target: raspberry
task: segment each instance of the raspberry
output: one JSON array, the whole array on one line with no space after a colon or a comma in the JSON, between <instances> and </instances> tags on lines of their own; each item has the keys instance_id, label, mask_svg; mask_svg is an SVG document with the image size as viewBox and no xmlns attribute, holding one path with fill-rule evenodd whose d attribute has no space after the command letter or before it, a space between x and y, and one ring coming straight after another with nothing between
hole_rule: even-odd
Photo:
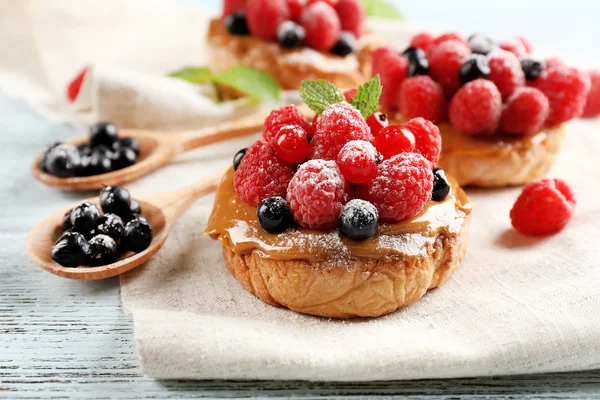
<instances>
[{"instance_id":1,"label":"raspberry","mask_svg":"<svg viewBox=\"0 0 600 400\"><path fill-rule=\"evenodd\" d=\"M299 110L294 106L290 105L279 108L272 111L265 120L263 130L263 137L267 142L271 143L273 138L276 136L282 126L287 125L298 125L307 132L311 132L311 127Z\"/></svg>"},{"instance_id":2,"label":"raspberry","mask_svg":"<svg viewBox=\"0 0 600 400\"><path fill-rule=\"evenodd\" d=\"M302 13L299 20L300 25L305 29L305 44L318 51L328 51L336 44L339 38L341 30L341 25L340 20L334 9L326 2L320 1L306 7Z\"/></svg>"},{"instance_id":3,"label":"raspberry","mask_svg":"<svg viewBox=\"0 0 600 400\"><path fill-rule=\"evenodd\" d=\"M308 4L313 4L319 2L325 2L334 8L336 7L339 1L340 0L308 0Z\"/></svg>"},{"instance_id":4,"label":"raspberry","mask_svg":"<svg viewBox=\"0 0 600 400\"><path fill-rule=\"evenodd\" d=\"M362 184L369 181L375 177L377 173L377 162L379 157L375 148L371 143L359 140L355 140L345 144L340 151L337 157L337 164L342 174L347 181L356 184Z\"/></svg>"},{"instance_id":5,"label":"raspberry","mask_svg":"<svg viewBox=\"0 0 600 400\"><path fill-rule=\"evenodd\" d=\"M508 99L517 88L525 85L525 75L522 69L519 59L513 54L507 51L498 49L488 55L488 62L490 69L490 74L488 77L497 87L501 94L504 100Z\"/></svg>"},{"instance_id":6,"label":"raspberry","mask_svg":"<svg viewBox=\"0 0 600 400\"><path fill-rule=\"evenodd\" d=\"M273 148L265 140L259 140L249 147L234 175L234 186L237 193L241 200L257 207L264 198L276 196L285 196L287 187L294 174L294 170L292 166L279 161Z\"/></svg>"},{"instance_id":7,"label":"raspberry","mask_svg":"<svg viewBox=\"0 0 600 400\"><path fill-rule=\"evenodd\" d=\"M357 90L357 88L352 88L343 92L344 95L347 102L349 103L356 94Z\"/></svg>"},{"instance_id":8,"label":"raspberry","mask_svg":"<svg viewBox=\"0 0 600 400\"><path fill-rule=\"evenodd\" d=\"M547 70L552 69L559 66L566 66L565 62L559 57L550 57L545 60L546 68Z\"/></svg>"},{"instance_id":9,"label":"raspberry","mask_svg":"<svg viewBox=\"0 0 600 400\"><path fill-rule=\"evenodd\" d=\"M234 12L243 10L246 6L246 4L247 0L224 0L223 3L223 18L229 15Z\"/></svg>"},{"instance_id":10,"label":"raspberry","mask_svg":"<svg viewBox=\"0 0 600 400\"><path fill-rule=\"evenodd\" d=\"M411 131L399 125L392 125L383 129L375 139L375 146L384 158L388 159L398 154L405 152L412 152L415 147L415 137Z\"/></svg>"},{"instance_id":11,"label":"raspberry","mask_svg":"<svg viewBox=\"0 0 600 400\"><path fill-rule=\"evenodd\" d=\"M420 48L426 52L428 51L433 44L434 38L430 33L424 32L422 32L412 37L409 47L416 47Z\"/></svg>"},{"instance_id":12,"label":"raspberry","mask_svg":"<svg viewBox=\"0 0 600 400\"><path fill-rule=\"evenodd\" d=\"M85 66L78 74L69 84L67 88L67 96L70 102L74 102L78 95L85 76L88 70L88 66Z\"/></svg>"},{"instance_id":13,"label":"raspberry","mask_svg":"<svg viewBox=\"0 0 600 400\"><path fill-rule=\"evenodd\" d=\"M467 46L468 46L468 42L460 33L456 32L447 32L445 33L440 35L435 38L432 43L432 46L437 46L442 43L447 41L454 40L461 42Z\"/></svg>"},{"instance_id":14,"label":"raspberry","mask_svg":"<svg viewBox=\"0 0 600 400\"><path fill-rule=\"evenodd\" d=\"M516 39L521 42L525 50L526 54L531 54L533 51L533 47L530 41L526 38L522 36L520 36L516 38Z\"/></svg>"},{"instance_id":15,"label":"raspberry","mask_svg":"<svg viewBox=\"0 0 600 400\"><path fill-rule=\"evenodd\" d=\"M513 38L515 39L510 39L502 41L499 45L501 49L513 53L516 57L521 57L527 54L526 48L523 42L517 38Z\"/></svg>"},{"instance_id":16,"label":"raspberry","mask_svg":"<svg viewBox=\"0 0 600 400\"><path fill-rule=\"evenodd\" d=\"M319 116L320 115L316 114L315 115L312 120L313 121L309 124L309 128L307 131L309 134L311 138L311 141L316 129L317 122L319 118Z\"/></svg>"},{"instance_id":17,"label":"raspberry","mask_svg":"<svg viewBox=\"0 0 600 400\"><path fill-rule=\"evenodd\" d=\"M398 106L398 93L401 83L407 76L407 70L409 62L406 58L396 53L387 53L382 56L379 65L383 68L379 71L382 87L382 92L380 98L380 104L387 109L392 110L396 110Z\"/></svg>"},{"instance_id":18,"label":"raspberry","mask_svg":"<svg viewBox=\"0 0 600 400\"><path fill-rule=\"evenodd\" d=\"M563 229L571 218L573 214L576 203L575 197L569 186L563 180L557 179L543 179L530 183L525 187L513 206L510 212L511 222L514 228L523 234L531 236L545 235L555 233Z\"/></svg>"},{"instance_id":19,"label":"raspberry","mask_svg":"<svg viewBox=\"0 0 600 400\"><path fill-rule=\"evenodd\" d=\"M250 32L255 36L264 40L276 40L277 36L277 30L280 24L288 20L290 16L286 0L248 0L246 14L247 22Z\"/></svg>"},{"instance_id":20,"label":"raspberry","mask_svg":"<svg viewBox=\"0 0 600 400\"><path fill-rule=\"evenodd\" d=\"M431 198L433 186L433 175L430 162L418 153L411 153L405 152L386 160L379 165L377 177L362 186L359 193L360 197L372 203L377 209L381 219L398 221L418 215L426 204Z\"/></svg>"},{"instance_id":21,"label":"raspberry","mask_svg":"<svg viewBox=\"0 0 600 400\"><path fill-rule=\"evenodd\" d=\"M442 138L438 127L433 123L423 118L414 118L402 125L402 127L407 129L414 134L415 142L415 151L422 155L435 166L438 162L442 146Z\"/></svg>"},{"instance_id":22,"label":"raspberry","mask_svg":"<svg viewBox=\"0 0 600 400\"><path fill-rule=\"evenodd\" d=\"M500 130L505 133L520 134L533 134L539 131L549 114L549 102L545 95L537 89L524 87L518 89L508 100L503 110L500 122Z\"/></svg>"},{"instance_id":23,"label":"raspberry","mask_svg":"<svg viewBox=\"0 0 600 400\"><path fill-rule=\"evenodd\" d=\"M477 79L466 84L457 92L451 101L449 109L449 117L451 124L466 134L472 135L485 134L493 134L497 129L502 110L502 100L501 95L497 88L492 82L481 79Z\"/></svg>"},{"instance_id":24,"label":"raspberry","mask_svg":"<svg viewBox=\"0 0 600 400\"><path fill-rule=\"evenodd\" d=\"M382 66L381 62L380 62L383 56L390 53L395 53L397 52L388 47L379 47L372 52L371 55L372 75L374 76L381 73L381 71L385 65Z\"/></svg>"},{"instance_id":25,"label":"raspberry","mask_svg":"<svg viewBox=\"0 0 600 400\"><path fill-rule=\"evenodd\" d=\"M297 125L284 125L279 130L279 131L273 140L272 145L279 159L282 161L293 164L298 163L306 159L310 151L310 145L307 139L307 132L301 127Z\"/></svg>"},{"instance_id":26,"label":"raspberry","mask_svg":"<svg viewBox=\"0 0 600 400\"><path fill-rule=\"evenodd\" d=\"M429 57L430 69L430 76L441 85L447 95L451 95L461 87L461 83L459 80L459 71L461 66L471 53L469 47L465 44L456 40L449 40L443 42L434 48L431 52L431 57Z\"/></svg>"},{"instance_id":27,"label":"raspberry","mask_svg":"<svg viewBox=\"0 0 600 400\"><path fill-rule=\"evenodd\" d=\"M293 216L297 223L306 228L313 229L328 229L337 225L340 213L348 197L348 186L335 162L322 160L310 160L300 166L289 184L287 198Z\"/></svg>"},{"instance_id":28,"label":"raspberry","mask_svg":"<svg viewBox=\"0 0 600 400\"><path fill-rule=\"evenodd\" d=\"M291 21L292 20L297 20L300 16L301 15L303 10L307 3L307 1L305 0L286 0L290 14Z\"/></svg>"},{"instance_id":29,"label":"raspberry","mask_svg":"<svg viewBox=\"0 0 600 400\"><path fill-rule=\"evenodd\" d=\"M552 125L559 124L582 115L585 106L587 95L591 87L590 77L584 72L575 68L564 66L557 66L559 67L549 68L537 79L531 82L531 86L535 87L544 93L549 100L550 108L550 113L547 122Z\"/></svg>"},{"instance_id":30,"label":"raspberry","mask_svg":"<svg viewBox=\"0 0 600 400\"><path fill-rule=\"evenodd\" d=\"M417 117L422 117L434 121L439 121L443 119L446 113L447 106L442 87L428 76L424 75L407 78L401 85L399 95L399 109L404 118L409 119Z\"/></svg>"},{"instance_id":31,"label":"raspberry","mask_svg":"<svg viewBox=\"0 0 600 400\"><path fill-rule=\"evenodd\" d=\"M352 140L360 140L371 141L372 137L367 124L358 110L346 102L330 105L321 115L317 123L314 136L311 143L312 147L309 159L316 159L335 160L342 147L348 142Z\"/></svg>"},{"instance_id":32,"label":"raspberry","mask_svg":"<svg viewBox=\"0 0 600 400\"><path fill-rule=\"evenodd\" d=\"M594 117L600 114L600 71L590 71L589 74L591 81L591 88L587 96L586 106L582 115L585 117Z\"/></svg>"},{"instance_id":33,"label":"raspberry","mask_svg":"<svg viewBox=\"0 0 600 400\"><path fill-rule=\"evenodd\" d=\"M366 17L364 5L357 0L339 0L336 9L338 15L341 22L342 30L349 31L353 33L356 39L359 39L362 35L364 31Z\"/></svg>"},{"instance_id":34,"label":"raspberry","mask_svg":"<svg viewBox=\"0 0 600 400\"><path fill-rule=\"evenodd\" d=\"M381 130L389 125L389 121L386 114L382 112L376 112L370 116L366 121L371 130L371 134L376 137L380 132Z\"/></svg>"}]
</instances>

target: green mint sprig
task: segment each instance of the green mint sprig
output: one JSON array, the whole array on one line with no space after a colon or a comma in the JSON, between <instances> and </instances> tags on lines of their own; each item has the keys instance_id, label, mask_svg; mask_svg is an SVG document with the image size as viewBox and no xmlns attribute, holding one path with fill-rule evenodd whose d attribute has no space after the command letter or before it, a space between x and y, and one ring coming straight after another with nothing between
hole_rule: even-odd
<instances>
[{"instance_id":1,"label":"green mint sprig","mask_svg":"<svg viewBox=\"0 0 600 400\"><path fill-rule=\"evenodd\" d=\"M355 95L351 100L350 104L357 108L365 119L369 118L373 113L377 111L380 95L381 97L382 87L379 75L378 73L377 75L363 85L359 86Z\"/></svg>"},{"instance_id":2,"label":"green mint sprig","mask_svg":"<svg viewBox=\"0 0 600 400\"><path fill-rule=\"evenodd\" d=\"M390 19L396 19L400 20L404 19L402 13L393 5L389 1L383 0L361 0L365 8L365 12L367 16L372 17L376 17Z\"/></svg>"}]
</instances>

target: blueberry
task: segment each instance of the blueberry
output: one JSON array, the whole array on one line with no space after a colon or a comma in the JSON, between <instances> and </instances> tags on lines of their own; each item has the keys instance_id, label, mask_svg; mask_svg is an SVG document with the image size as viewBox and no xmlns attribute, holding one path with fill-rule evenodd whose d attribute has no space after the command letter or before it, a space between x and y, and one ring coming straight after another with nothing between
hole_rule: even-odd
<instances>
[{"instance_id":1,"label":"blueberry","mask_svg":"<svg viewBox=\"0 0 600 400\"><path fill-rule=\"evenodd\" d=\"M47 172L45 164L46 162L47 157L51 150L58 146L62 144L62 142L55 142L47 146L43 153L41 159L40 157L39 167L42 171Z\"/></svg>"},{"instance_id":2,"label":"blueberry","mask_svg":"<svg viewBox=\"0 0 600 400\"><path fill-rule=\"evenodd\" d=\"M433 181L432 201L441 201L445 199L448 195L450 191L450 185L443 169L439 168L434 168L433 171L434 183Z\"/></svg>"},{"instance_id":3,"label":"blueberry","mask_svg":"<svg viewBox=\"0 0 600 400\"><path fill-rule=\"evenodd\" d=\"M78 145L77 148L80 154L80 156L84 157L87 156L91 156L92 154L92 148L89 144L85 143Z\"/></svg>"},{"instance_id":4,"label":"blueberry","mask_svg":"<svg viewBox=\"0 0 600 400\"><path fill-rule=\"evenodd\" d=\"M487 57L483 55L477 54L473 54L461 65L459 72L459 78L462 83L466 83L474 80L480 78L484 78L488 77L490 73L490 69Z\"/></svg>"},{"instance_id":5,"label":"blueberry","mask_svg":"<svg viewBox=\"0 0 600 400\"><path fill-rule=\"evenodd\" d=\"M75 146L68 144L60 144L51 149L45 157L44 164L44 170L53 175L63 178L76 176L75 175L81 163L81 158Z\"/></svg>"},{"instance_id":6,"label":"blueberry","mask_svg":"<svg viewBox=\"0 0 600 400\"><path fill-rule=\"evenodd\" d=\"M89 252L89 243L82 234L75 232L67 232L61 236L53 246L51 250L51 256L54 261L63 266L71 268L86 264L87 256Z\"/></svg>"},{"instance_id":7,"label":"blueberry","mask_svg":"<svg viewBox=\"0 0 600 400\"><path fill-rule=\"evenodd\" d=\"M429 72L429 63L426 56L425 52L421 49L417 47L409 47L403 52L403 56L409 60L409 65L407 71L407 76L423 75L427 75Z\"/></svg>"},{"instance_id":8,"label":"blueberry","mask_svg":"<svg viewBox=\"0 0 600 400\"><path fill-rule=\"evenodd\" d=\"M111 213L123 217L130 213L131 201L130 193L126 189L119 187L114 187L108 186L101 191L99 196L102 209L105 213Z\"/></svg>"},{"instance_id":9,"label":"blueberry","mask_svg":"<svg viewBox=\"0 0 600 400\"><path fill-rule=\"evenodd\" d=\"M339 38L337 42L331 50L333 54L341 56L347 56L355 50L357 46L357 42L355 37L352 32L346 31L342 31Z\"/></svg>"},{"instance_id":10,"label":"blueberry","mask_svg":"<svg viewBox=\"0 0 600 400\"><path fill-rule=\"evenodd\" d=\"M289 49L302 46L304 42L305 36L305 31L303 27L296 23L292 21L286 21L280 25L277 31L277 39L280 45L285 48Z\"/></svg>"},{"instance_id":11,"label":"blueberry","mask_svg":"<svg viewBox=\"0 0 600 400\"><path fill-rule=\"evenodd\" d=\"M89 202L85 202L74 208L70 213L70 220L73 232L78 232L84 235L89 234L98 224L101 214L100 209L96 205Z\"/></svg>"},{"instance_id":12,"label":"blueberry","mask_svg":"<svg viewBox=\"0 0 600 400\"><path fill-rule=\"evenodd\" d=\"M112 158L111 157L113 170L116 170L128 167L136 163L137 157L136 153L131 148L123 147L114 152Z\"/></svg>"},{"instance_id":13,"label":"blueberry","mask_svg":"<svg viewBox=\"0 0 600 400\"><path fill-rule=\"evenodd\" d=\"M140 145L136 138L126 137L114 142L112 146L112 150L116 152L118 150L121 148L129 148L135 152L136 156L139 156L140 152Z\"/></svg>"},{"instance_id":14,"label":"blueberry","mask_svg":"<svg viewBox=\"0 0 600 400\"><path fill-rule=\"evenodd\" d=\"M106 155L101 155L100 153L94 152L91 156L82 158L80 166L77 171L77 175L82 176L89 176L102 174L110 172L113 170L112 161L110 157Z\"/></svg>"},{"instance_id":15,"label":"blueberry","mask_svg":"<svg viewBox=\"0 0 600 400\"><path fill-rule=\"evenodd\" d=\"M152 241L152 230L145 218L135 218L127 223L125 227L124 234L121 241L121 244L124 249L135 252L141 252L147 248Z\"/></svg>"},{"instance_id":16,"label":"blueberry","mask_svg":"<svg viewBox=\"0 0 600 400\"><path fill-rule=\"evenodd\" d=\"M484 35L478 34L469 37L468 41L472 53L484 55L489 54L493 50L498 47L498 44L492 39Z\"/></svg>"},{"instance_id":17,"label":"blueberry","mask_svg":"<svg viewBox=\"0 0 600 400\"><path fill-rule=\"evenodd\" d=\"M90 134L90 143L93 148L103 145L110 148L117 139L118 141L118 131L117 127L113 123L107 122L99 122L91 127Z\"/></svg>"},{"instance_id":18,"label":"blueberry","mask_svg":"<svg viewBox=\"0 0 600 400\"><path fill-rule=\"evenodd\" d=\"M140 215L142 211L141 208L140 203L136 200L131 198L130 213L136 215Z\"/></svg>"},{"instance_id":19,"label":"blueberry","mask_svg":"<svg viewBox=\"0 0 600 400\"><path fill-rule=\"evenodd\" d=\"M234 155L233 162L234 171L237 170L241 162L247 151L247 148L244 148L239 151Z\"/></svg>"},{"instance_id":20,"label":"blueberry","mask_svg":"<svg viewBox=\"0 0 600 400\"><path fill-rule=\"evenodd\" d=\"M93 265L105 265L113 263L117 257L117 244L112 238L103 234L98 235L89 240L89 249L88 258Z\"/></svg>"},{"instance_id":21,"label":"blueberry","mask_svg":"<svg viewBox=\"0 0 600 400\"><path fill-rule=\"evenodd\" d=\"M98 226L92 231L92 236L102 235L106 235L110 237L114 240L118 242L121 238L123 234L124 230L124 224L122 219L118 216L114 214L106 214L100 218L98 222Z\"/></svg>"},{"instance_id":22,"label":"blueberry","mask_svg":"<svg viewBox=\"0 0 600 400\"><path fill-rule=\"evenodd\" d=\"M529 57L523 57L520 61L522 69L525 75L527 81L531 81L536 80L542 73L546 69L545 61L536 59Z\"/></svg>"},{"instance_id":23,"label":"blueberry","mask_svg":"<svg viewBox=\"0 0 600 400\"><path fill-rule=\"evenodd\" d=\"M230 14L226 17L224 21L227 31L235 35L248 35L250 32L248 26L246 17L243 12L238 11Z\"/></svg>"},{"instance_id":24,"label":"blueberry","mask_svg":"<svg viewBox=\"0 0 600 400\"><path fill-rule=\"evenodd\" d=\"M344 206L340 215L341 221L341 231L350 238L354 240L364 240L373 236L376 232L379 215L374 205L364 200L357 199L353 199Z\"/></svg>"},{"instance_id":25,"label":"blueberry","mask_svg":"<svg viewBox=\"0 0 600 400\"><path fill-rule=\"evenodd\" d=\"M278 196L267 198L262 200L257 210L257 217L262 227L266 232L274 234L283 232L289 227L293 220L290 208L286 200Z\"/></svg>"},{"instance_id":26,"label":"blueberry","mask_svg":"<svg viewBox=\"0 0 600 400\"><path fill-rule=\"evenodd\" d=\"M62 226L63 231L67 231L71 229L72 227L72 225L70 219L71 211L73 210L70 210L66 212L63 217L61 226Z\"/></svg>"}]
</instances>

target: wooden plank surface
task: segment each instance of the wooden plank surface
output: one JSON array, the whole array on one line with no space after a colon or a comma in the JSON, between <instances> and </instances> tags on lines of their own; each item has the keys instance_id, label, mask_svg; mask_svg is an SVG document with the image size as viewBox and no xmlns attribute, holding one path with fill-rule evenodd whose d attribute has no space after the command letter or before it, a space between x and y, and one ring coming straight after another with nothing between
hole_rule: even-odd
<instances>
[{"instance_id":1,"label":"wooden plank surface","mask_svg":"<svg viewBox=\"0 0 600 400\"><path fill-rule=\"evenodd\" d=\"M21 102L10 99L0 94L0 158L4 164L0 171L0 398L15 399L59 398L102 399L229 397L333 397L345 395L361 397L404 395L414 399L445 398L591 398L600 399L600 371L511 377L399 382L344 383L290 382L196 381L155 381L141 376L133 342L132 320L123 314L120 305L118 279L96 282L71 281L53 276L36 267L28 260L25 250L25 238L32 225L47 213L91 195L62 193L45 187L29 176L28 165L43 143L73 135L73 129L66 125L51 125Z\"/></svg>"}]
</instances>

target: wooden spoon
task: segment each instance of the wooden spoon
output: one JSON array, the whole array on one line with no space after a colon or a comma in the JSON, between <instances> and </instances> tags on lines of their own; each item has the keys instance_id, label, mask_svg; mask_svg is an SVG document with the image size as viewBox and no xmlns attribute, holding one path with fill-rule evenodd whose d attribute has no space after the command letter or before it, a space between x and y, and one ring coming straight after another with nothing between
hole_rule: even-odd
<instances>
[{"instance_id":1,"label":"wooden spoon","mask_svg":"<svg viewBox=\"0 0 600 400\"><path fill-rule=\"evenodd\" d=\"M47 185L70 191L79 191L100 189L106 186L120 186L133 181L163 166L177 154L209 144L234 138L261 131L267 112L256 114L212 127L205 128L197 131L173 134L139 130L124 130L120 132L120 137L131 137L137 139L140 145L140 155L136 163L126 168L102 174L82 177L62 178L51 175L41 170L39 166L42 155L38 156L31 167L32 175ZM81 136L65 142L76 145L89 141L88 137Z\"/></svg>"},{"instance_id":2,"label":"wooden spoon","mask_svg":"<svg viewBox=\"0 0 600 400\"><path fill-rule=\"evenodd\" d=\"M185 210L199 198L211 192L215 191L225 170L219 170L197 183L176 191L133 196L141 205L143 214L153 231L153 238L149 247L142 252L136 254L131 252L125 254L117 261L111 264L98 267L85 267L69 268L61 266L51 258L51 248L62 233L62 219L65 213L83 202L78 203L54 213L39 222L31 231L27 239L27 249L29 256L33 262L42 268L56 275L77 280L95 280L109 278L123 273L141 265L150 259L164 244L171 229L178 218ZM86 200L98 205L98 197Z\"/></svg>"}]
</instances>

